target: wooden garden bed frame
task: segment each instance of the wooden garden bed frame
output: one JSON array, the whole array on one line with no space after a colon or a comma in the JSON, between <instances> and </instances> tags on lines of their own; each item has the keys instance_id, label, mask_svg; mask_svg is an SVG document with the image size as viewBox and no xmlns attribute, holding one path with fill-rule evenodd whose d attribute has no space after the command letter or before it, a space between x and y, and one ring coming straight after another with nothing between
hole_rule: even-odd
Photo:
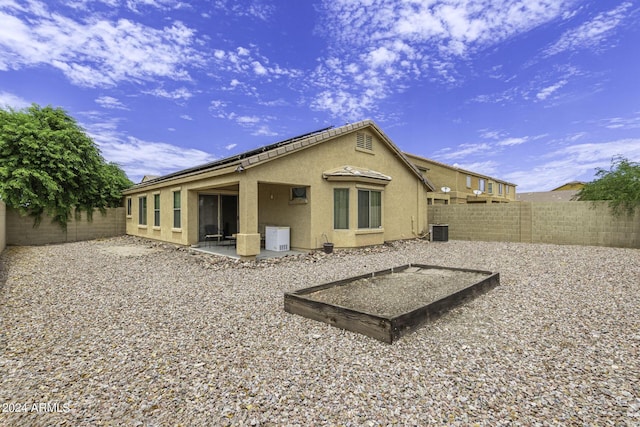
<instances>
[{"instance_id":1,"label":"wooden garden bed frame","mask_svg":"<svg viewBox=\"0 0 640 427\"><path fill-rule=\"evenodd\" d=\"M499 273L487 271L445 267L421 264L409 264L345 279L285 293L284 298L284 308L286 312L296 314L354 332L357 332L390 344L407 333L416 329L425 323L437 317L446 311L464 302L467 298L471 298L486 292L499 284ZM437 269L453 271L470 272L486 275L485 278L458 291L426 305L405 313L391 317L368 313L337 305L330 304L312 299L309 294L333 287L346 286L357 280L395 273L399 273L411 267L416 267L422 269Z\"/></svg>"}]
</instances>

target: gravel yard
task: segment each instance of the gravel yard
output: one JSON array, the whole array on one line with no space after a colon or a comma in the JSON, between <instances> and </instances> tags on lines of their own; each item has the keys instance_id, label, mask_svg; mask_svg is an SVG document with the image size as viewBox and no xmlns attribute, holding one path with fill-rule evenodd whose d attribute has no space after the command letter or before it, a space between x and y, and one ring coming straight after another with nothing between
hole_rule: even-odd
<instances>
[{"instance_id":1,"label":"gravel yard","mask_svg":"<svg viewBox=\"0 0 640 427\"><path fill-rule=\"evenodd\" d=\"M0 257L0 425L16 426L83 425L430 425L591 425L640 426L640 251L631 249L457 241L431 243L415 240L371 249L244 263L193 253L186 249L128 237L40 247L8 247ZM420 263L500 272L500 286L457 308L391 345L283 311L283 292L408 263ZM41 403L50 403L49 411L32 411ZM17 406L33 412L13 413Z\"/></svg>"}]
</instances>

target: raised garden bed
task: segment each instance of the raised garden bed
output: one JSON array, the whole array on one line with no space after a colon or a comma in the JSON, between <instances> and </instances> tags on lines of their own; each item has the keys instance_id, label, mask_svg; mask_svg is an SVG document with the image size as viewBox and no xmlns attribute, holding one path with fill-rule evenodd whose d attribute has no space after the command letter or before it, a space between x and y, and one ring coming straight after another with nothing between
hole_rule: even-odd
<instances>
[{"instance_id":1,"label":"raised garden bed","mask_svg":"<svg viewBox=\"0 0 640 427\"><path fill-rule=\"evenodd\" d=\"M461 303L466 299L487 291L499 284L499 273L477 270L443 267L419 264L406 265L307 288L284 294L284 307L285 311L330 324L337 327L360 333L384 342L390 343L445 311Z\"/></svg>"}]
</instances>

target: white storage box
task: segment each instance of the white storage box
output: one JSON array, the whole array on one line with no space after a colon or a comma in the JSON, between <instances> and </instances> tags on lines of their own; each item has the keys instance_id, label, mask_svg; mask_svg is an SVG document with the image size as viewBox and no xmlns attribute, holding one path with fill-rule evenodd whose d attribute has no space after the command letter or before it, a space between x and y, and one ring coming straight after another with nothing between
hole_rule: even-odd
<instances>
[{"instance_id":1,"label":"white storage box","mask_svg":"<svg viewBox=\"0 0 640 427\"><path fill-rule=\"evenodd\" d=\"M290 227L265 226L265 249L273 251L289 251L290 239Z\"/></svg>"}]
</instances>

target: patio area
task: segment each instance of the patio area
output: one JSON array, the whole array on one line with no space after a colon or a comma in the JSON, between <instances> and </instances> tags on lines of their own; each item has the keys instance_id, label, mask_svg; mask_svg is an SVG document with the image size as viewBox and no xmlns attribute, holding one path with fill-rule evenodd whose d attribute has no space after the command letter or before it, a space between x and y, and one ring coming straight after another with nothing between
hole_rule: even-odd
<instances>
[{"instance_id":1,"label":"patio area","mask_svg":"<svg viewBox=\"0 0 640 427\"><path fill-rule=\"evenodd\" d=\"M226 241L225 240L218 242L200 242L198 247L191 247L191 250L204 253L226 257L234 259L240 259L240 256L236 253L236 248L232 241ZM303 255L308 252L304 252L291 250L287 251L273 251L262 248L256 258L256 260L275 258L279 258L288 256Z\"/></svg>"}]
</instances>

